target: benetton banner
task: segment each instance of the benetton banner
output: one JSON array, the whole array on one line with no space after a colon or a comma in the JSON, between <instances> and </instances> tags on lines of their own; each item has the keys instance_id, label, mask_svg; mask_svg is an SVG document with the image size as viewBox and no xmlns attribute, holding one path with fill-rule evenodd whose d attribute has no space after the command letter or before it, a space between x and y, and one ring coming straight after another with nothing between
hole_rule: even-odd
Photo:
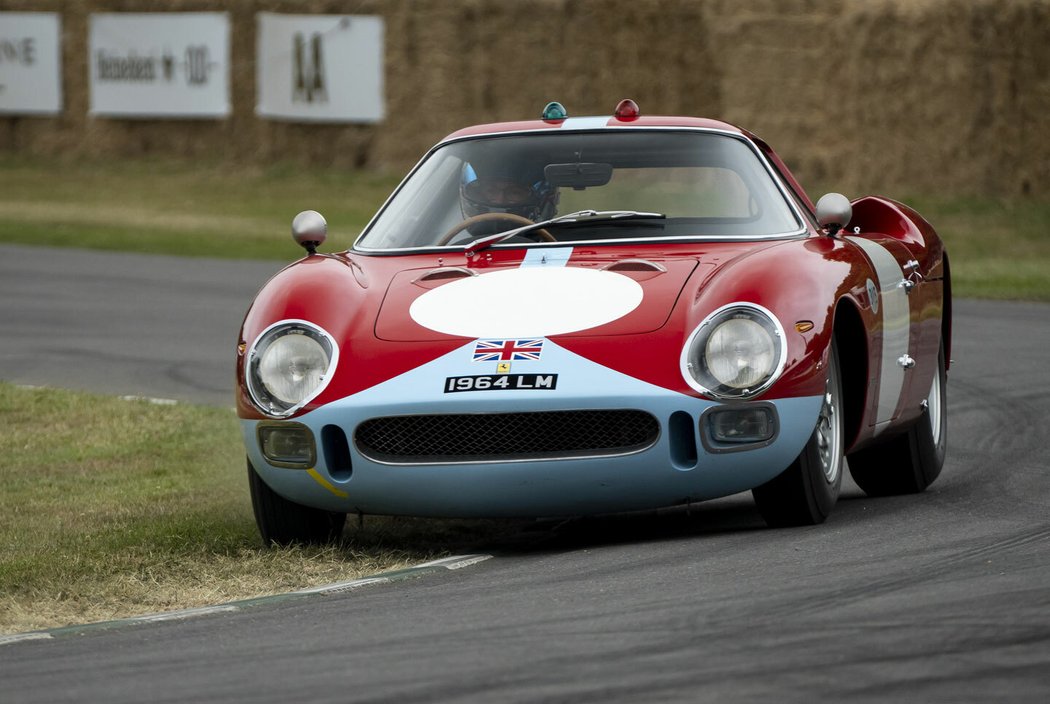
<instances>
[{"instance_id":1,"label":"benetton banner","mask_svg":"<svg viewBox=\"0 0 1050 704\"><path fill-rule=\"evenodd\" d=\"M292 15L258 13L257 18L257 114L264 117L297 121L342 122L377 122L383 118L383 18L370 16Z\"/></svg>"},{"instance_id":2,"label":"benetton banner","mask_svg":"<svg viewBox=\"0 0 1050 704\"><path fill-rule=\"evenodd\" d=\"M227 13L101 13L90 16L89 47L90 113L98 116L218 118L230 115L229 83L230 27Z\"/></svg>"},{"instance_id":3,"label":"benetton banner","mask_svg":"<svg viewBox=\"0 0 1050 704\"><path fill-rule=\"evenodd\" d=\"M58 13L28 13L0 12L0 114L58 114L62 109L61 74L60 19Z\"/></svg>"}]
</instances>

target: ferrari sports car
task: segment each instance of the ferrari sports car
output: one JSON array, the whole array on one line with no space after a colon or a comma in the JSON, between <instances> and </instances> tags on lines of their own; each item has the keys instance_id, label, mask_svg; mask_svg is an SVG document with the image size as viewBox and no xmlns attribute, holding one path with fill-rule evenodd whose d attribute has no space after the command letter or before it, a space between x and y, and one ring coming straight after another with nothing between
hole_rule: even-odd
<instances>
[{"instance_id":1,"label":"ferrari sports car","mask_svg":"<svg viewBox=\"0 0 1050 704\"><path fill-rule=\"evenodd\" d=\"M777 154L762 139L729 124L707 119L642 115L636 103L624 99L611 116L571 117L560 103L549 103L538 120L474 126L448 135L421 159L346 252L319 253L328 225L320 213L305 210L293 220L292 233L307 255L280 271L261 290L244 318L237 351L238 399L255 518L266 543L321 542L338 537L348 513L450 517L566 517L650 510L751 491L759 513L771 527L823 523L836 503L845 467L869 496L923 491L940 474L946 447L946 378L952 345L949 257L931 225L905 205L881 197L826 194L815 205Z\"/></svg>"}]
</instances>

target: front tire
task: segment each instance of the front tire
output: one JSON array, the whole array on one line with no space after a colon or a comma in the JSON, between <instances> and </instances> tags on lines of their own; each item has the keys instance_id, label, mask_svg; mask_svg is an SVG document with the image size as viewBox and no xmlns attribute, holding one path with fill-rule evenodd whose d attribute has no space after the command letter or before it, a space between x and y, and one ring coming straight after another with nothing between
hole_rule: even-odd
<instances>
[{"instance_id":1,"label":"front tire","mask_svg":"<svg viewBox=\"0 0 1050 704\"><path fill-rule=\"evenodd\" d=\"M938 357L938 365L925 406L924 413L908 431L879 445L850 455L849 462L851 474L858 486L870 496L884 496L917 493L924 491L940 474L946 456L947 426L946 369L943 340Z\"/></svg>"},{"instance_id":2,"label":"front tire","mask_svg":"<svg viewBox=\"0 0 1050 704\"><path fill-rule=\"evenodd\" d=\"M837 344L833 342L829 359L828 378L823 402L814 432L798 457L786 470L769 482L752 490L757 507L768 526L775 527L814 525L824 522L837 502L840 490L843 470L844 430L843 400Z\"/></svg>"},{"instance_id":3,"label":"front tire","mask_svg":"<svg viewBox=\"0 0 1050 704\"><path fill-rule=\"evenodd\" d=\"M295 544L324 544L332 542L339 538L346 520L346 515L305 506L292 502L276 493L261 479L249 460L247 464L249 484L254 514L261 537L266 545L274 544L284 546Z\"/></svg>"}]
</instances>

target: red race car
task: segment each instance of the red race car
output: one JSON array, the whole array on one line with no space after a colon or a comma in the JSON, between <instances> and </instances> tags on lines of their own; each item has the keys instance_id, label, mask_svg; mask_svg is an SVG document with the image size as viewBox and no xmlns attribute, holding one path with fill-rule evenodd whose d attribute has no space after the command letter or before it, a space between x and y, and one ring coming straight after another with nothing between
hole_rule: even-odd
<instances>
[{"instance_id":1,"label":"red race car","mask_svg":"<svg viewBox=\"0 0 1050 704\"><path fill-rule=\"evenodd\" d=\"M780 158L761 139L729 124L699 118L643 116L634 102L625 99L611 116L570 118L559 103L550 103L539 120L476 126L456 132L431 149L395 191L348 252L317 254L328 228L321 214L306 210L293 221L293 235L308 253L267 282L249 309L239 336L238 397L255 516L265 542L320 542L337 537L348 513L457 517L572 516L651 509L751 491L762 516L772 526L816 524L828 517L838 497L846 456L854 480L871 496L921 491L939 475L946 452L945 386L951 339L949 259L934 229L909 207L884 198L825 195L815 206Z\"/></svg>"}]
</instances>

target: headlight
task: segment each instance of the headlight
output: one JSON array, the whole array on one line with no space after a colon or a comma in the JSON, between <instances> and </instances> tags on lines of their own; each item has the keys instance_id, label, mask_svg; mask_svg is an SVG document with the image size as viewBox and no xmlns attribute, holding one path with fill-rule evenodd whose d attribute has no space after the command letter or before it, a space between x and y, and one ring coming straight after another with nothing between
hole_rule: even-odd
<instances>
[{"instance_id":1,"label":"headlight","mask_svg":"<svg viewBox=\"0 0 1050 704\"><path fill-rule=\"evenodd\" d=\"M258 337L247 356L245 375L249 393L256 406L267 415L279 417L290 415L320 393L327 384L336 365L338 350L331 336L321 328L301 320L286 320L271 326Z\"/></svg>"},{"instance_id":2,"label":"headlight","mask_svg":"<svg viewBox=\"0 0 1050 704\"><path fill-rule=\"evenodd\" d=\"M751 303L735 303L723 307L711 314L689 337L682 352L682 369L684 378L691 387L705 394L721 398L743 399L755 396L770 386L782 371L786 357L783 328L774 316L766 309Z\"/></svg>"}]
</instances>

